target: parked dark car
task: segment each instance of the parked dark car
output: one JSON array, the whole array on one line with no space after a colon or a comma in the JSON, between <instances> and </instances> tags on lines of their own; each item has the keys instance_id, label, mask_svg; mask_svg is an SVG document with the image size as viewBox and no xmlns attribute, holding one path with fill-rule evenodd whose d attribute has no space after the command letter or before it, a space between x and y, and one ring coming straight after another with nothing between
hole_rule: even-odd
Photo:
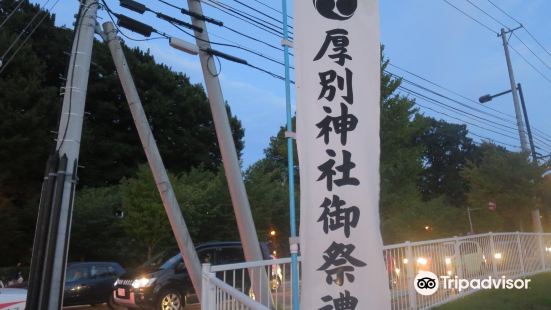
<instances>
[{"instance_id":1,"label":"parked dark car","mask_svg":"<svg viewBox=\"0 0 551 310\"><path fill-rule=\"evenodd\" d=\"M174 309L181 309L186 305L197 303L198 300L180 254L176 254L160 265L148 263L141 268L124 274L116 281L113 293L115 304L131 308L153 309L157 310ZM195 247L201 263L210 263L214 265L238 263L245 261L241 242L209 242ZM261 248L264 259L271 259L267 244L262 243ZM154 261L159 262L159 256Z\"/></svg>"},{"instance_id":2,"label":"parked dark car","mask_svg":"<svg viewBox=\"0 0 551 310\"><path fill-rule=\"evenodd\" d=\"M114 283L120 275L122 275L125 271L117 262L76 262L74 263L69 263L67 267L65 284L63 306L85 305L89 304L92 305L106 303L112 308L114 306L112 293Z\"/></svg>"}]
</instances>

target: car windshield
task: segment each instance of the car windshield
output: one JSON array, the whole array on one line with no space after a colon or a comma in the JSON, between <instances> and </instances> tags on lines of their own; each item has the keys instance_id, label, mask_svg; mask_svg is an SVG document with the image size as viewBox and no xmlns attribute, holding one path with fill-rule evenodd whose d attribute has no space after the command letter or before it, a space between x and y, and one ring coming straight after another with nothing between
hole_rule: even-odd
<instances>
[{"instance_id":1,"label":"car windshield","mask_svg":"<svg viewBox=\"0 0 551 310\"><path fill-rule=\"evenodd\" d=\"M168 261L172 259L175 251L171 251L167 250L159 253L155 255L150 259L143 263L141 267L156 268L163 269L167 269L165 268L160 268L163 266L168 263Z\"/></svg>"},{"instance_id":2,"label":"car windshield","mask_svg":"<svg viewBox=\"0 0 551 310\"><path fill-rule=\"evenodd\" d=\"M182 261L181 256L179 253L168 260L158 268L162 270L165 269L173 269L178 264Z\"/></svg>"}]
</instances>

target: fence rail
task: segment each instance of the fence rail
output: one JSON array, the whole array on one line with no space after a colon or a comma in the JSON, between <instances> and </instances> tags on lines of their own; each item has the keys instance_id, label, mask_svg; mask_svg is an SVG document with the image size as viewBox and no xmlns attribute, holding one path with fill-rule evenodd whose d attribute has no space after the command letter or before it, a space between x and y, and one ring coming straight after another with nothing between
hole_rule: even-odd
<instances>
[{"instance_id":1,"label":"fence rail","mask_svg":"<svg viewBox=\"0 0 551 310\"><path fill-rule=\"evenodd\" d=\"M414 287L414 278L420 271L430 271L437 275L470 280L489 278L519 278L551 270L551 233L491 233L417 242L406 242L382 247L391 295L391 310L412 309L428 309L467 295L477 290L469 289L439 289L434 295L426 296L418 294ZM266 309L292 310L292 299L290 258L216 266L203 265L203 299L202 310ZM266 291L256 292L250 287L251 279L267 273L269 280L269 287L261 288L271 293L265 295Z\"/></svg>"}]
</instances>

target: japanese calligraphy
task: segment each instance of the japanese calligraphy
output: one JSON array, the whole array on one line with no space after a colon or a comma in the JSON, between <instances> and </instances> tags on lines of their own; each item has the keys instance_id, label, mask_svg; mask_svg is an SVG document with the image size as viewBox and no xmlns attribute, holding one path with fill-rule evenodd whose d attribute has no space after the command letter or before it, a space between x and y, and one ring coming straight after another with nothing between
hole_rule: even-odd
<instances>
[{"instance_id":1,"label":"japanese calligraphy","mask_svg":"<svg viewBox=\"0 0 551 310\"><path fill-rule=\"evenodd\" d=\"M333 130L336 134L340 135L340 140L342 145L346 145L347 141L347 133L351 131L355 130L358 120L354 115L348 113L348 109L347 104L341 103L340 108L341 108L341 112L339 116L333 116L327 115L323 120L315 125L321 130L317 138L324 137L325 144L329 144L329 135ZM333 110L329 107L323 107L324 111L329 114Z\"/></svg>"},{"instance_id":2,"label":"japanese calligraphy","mask_svg":"<svg viewBox=\"0 0 551 310\"><path fill-rule=\"evenodd\" d=\"M333 46L332 50L334 53L327 56L332 59L335 59L335 63L339 64L340 66L344 65L346 60L352 60L352 57L346 52L348 52L347 48L349 44L348 33L345 29L334 29L326 32L326 37L324 42L321 48L315 57L314 61L321 59L327 52L330 45L334 45Z\"/></svg>"},{"instance_id":3,"label":"japanese calligraphy","mask_svg":"<svg viewBox=\"0 0 551 310\"><path fill-rule=\"evenodd\" d=\"M326 186L328 191L333 191L333 183L339 187L346 185L358 186L361 182L356 178L350 176L352 169L356 166L354 162L351 161L352 154L345 150L342 151L343 157L343 163L333 169L336 162L334 159L329 159L324 163L317 167L322 172L320 176L316 181L320 181L326 178ZM327 149L326 154L333 158L336 156L336 152L331 149ZM342 173L342 178L333 180L333 177L337 174L336 170Z\"/></svg>"},{"instance_id":4,"label":"japanese calligraphy","mask_svg":"<svg viewBox=\"0 0 551 310\"><path fill-rule=\"evenodd\" d=\"M359 300L355 297L351 296L349 291L346 289L344 293L339 293L341 297L335 298L329 295L322 297L321 300L326 303L332 302L332 305L327 305L317 310L355 310Z\"/></svg>"},{"instance_id":5,"label":"japanese calligraphy","mask_svg":"<svg viewBox=\"0 0 551 310\"><path fill-rule=\"evenodd\" d=\"M355 258L351 255L355 248L356 247L352 244L345 245L345 244L333 242L324 253L323 258L325 262L318 270L326 272L326 282L330 284L334 283L339 286L343 286L345 277L350 282L354 282L355 278L352 273L355 269L355 267L362 267L366 266L366 263Z\"/></svg>"},{"instance_id":6,"label":"japanese calligraphy","mask_svg":"<svg viewBox=\"0 0 551 310\"><path fill-rule=\"evenodd\" d=\"M349 104L353 104L354 97L353 94L353 72L349 69L345 67L345 77L339 76L335 70L330 70L323 72L318 73L320 80L320 84L322 87L321 91L319 95L318 100L324 98L329 101L332 102L336 94L337 88L342 91L346 89L346 95L341 97ZM332 85L336 82L337 85Z\"/></svg>"},{"instance_id":7,"label":"japanese calligraphy","mask_svg":"<svg viewBox=\"0 0 551 310\"><path fill-rule=\"evenodd\" d=\"M323 222L323 231L327 234L330 230L332 231L343 228L345 236L348 238L350 235L350 227L355 228L358 223L360 216L360 212L359 208L355 206L345 207L346 203L345 201L340 199L338 195L333 195L333 199L325 198L321 206L320 207L324 209L318 221L319 222Z\"/></svg>"}]
</instances>

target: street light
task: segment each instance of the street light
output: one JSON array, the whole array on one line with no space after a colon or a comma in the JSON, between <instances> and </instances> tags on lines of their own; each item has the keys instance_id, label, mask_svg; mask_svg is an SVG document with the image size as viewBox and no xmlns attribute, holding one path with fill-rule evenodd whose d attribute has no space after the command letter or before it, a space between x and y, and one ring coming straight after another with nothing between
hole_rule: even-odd
<instances>
[{"instance_id":1,"label":"street light","mask_svg":"<svg viewBox=\"0 0 551 310\"><path fill-rule=\"evenodd\" d=\"M532 136L531 129L528 117L524 98L521 85L522 84L518 83L517 88L520 96L523 113L526 125L527 132L529 140L531 151L533 157L533 161L537 163L537 155L534 144ZM510 93L514 90L511 89L494 95L487 94L480 97L479 100L480 103L485 103L490 101L494 98L506 94Z\"/></svg>"},{"instance_id":2,"label":"street light","mask_svg":"<svg viewBox=\"0 0 551 310\"><path fill-rule=\"evenodd\" d=\"M276 235L276 231L275 230L271 230L270 233L271 236L275 236Z\"/></svg>"}]
</instances>

